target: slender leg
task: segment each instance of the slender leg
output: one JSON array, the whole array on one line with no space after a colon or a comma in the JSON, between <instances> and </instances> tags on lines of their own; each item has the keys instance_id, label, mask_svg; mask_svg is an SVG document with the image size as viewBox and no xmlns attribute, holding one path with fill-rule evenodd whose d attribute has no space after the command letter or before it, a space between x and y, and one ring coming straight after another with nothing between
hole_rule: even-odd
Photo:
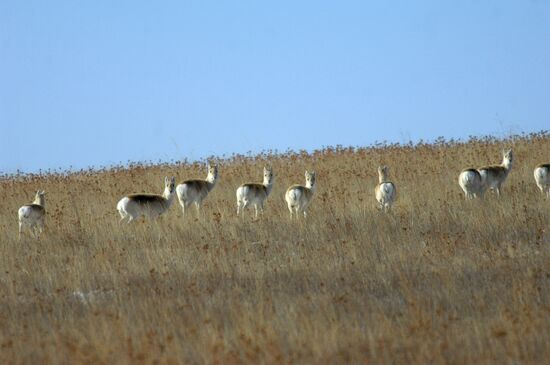
<instances>
[{"instance_id":1,"label":"slender leg","mask_svg":"<svg viewBox=\"0 0 550 365\"><path fill-rule=\"evenodd\" d=\"M200 202L196 201L195 204L196 209L197 213L197 217L200 217Z\"/></svg>"},{"instance_id":2,"label":"slender leg","mask_svg":"<svg viewBox=\"0 0 550 365\"><path fill-rule=\"evenodd\" d=\"M241 210L243 214L243 218L244 216L244 212L250 203L248 200L244 200L246 201L243 201L243 208Z\"/></svg>"},{"instance_id":3,"label":"slender leg","mask_svg":"<svg viewBox=\"0 0 550 365\"><path fill-rule=\"evenodd\" d=\"M23 229L23 226L22 222L19 222L19 240L21 240L22 233Z\"/></svg>"},{"instance_id":4,"label":"slender leg","mask_svg":"<svg viewBox=\"0 0 550 365\"><path fill-rule=\"evenodd\" d=\"M242 204L240 200L238 200L237 203L237 216L239 216L241 208L241 204Z\"/></svg>"},{"instance_id":5,"label":"slender leg","mask_svg":"<svg viewBox=\"0 0 550 365\"><path fill-rule=\"evenodd\" d=\"M39 238L42 234L44 229L44 222L41 220L38 225L38 236Z\"/></svg>"},{"instance_id":6,"label":"slender leg","mask_svg":"<svg viewBox=\"0 0 550 365\"><path fill-rule=\"evenodd\" d=\"M255 212L255 217L257 220L258 216L258 204L256 204L258 203L254 204Z\"/></svg>"},{"instance_id":7,"label":"slender leg","mask_svg":"<svg viewBox=\"0 0 550 365\"><path fill-rule=\"evenodd\" d=\"M292 221L293 217L293 208L294 210L293 206L287 203L287 206L289 210L290 214L290 218Z\"/></svg>"}]
</instances>

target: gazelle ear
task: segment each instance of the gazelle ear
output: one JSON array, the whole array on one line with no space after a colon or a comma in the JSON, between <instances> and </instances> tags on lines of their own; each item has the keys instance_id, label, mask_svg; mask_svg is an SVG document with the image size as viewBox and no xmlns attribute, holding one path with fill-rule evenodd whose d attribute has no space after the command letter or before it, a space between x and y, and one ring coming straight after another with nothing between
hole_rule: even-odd
<instances>
[{"instance_id":1,"label":"gazelle ear","mask_svg":"<svg viewBox=\"0 0 550 365\"><path fill-rule=\"evenodd\" d=\"M169 180L167 176L166 175L164 179L165 185L168 185Z\"/></svg>"},{"instance_id":2,"label":"gazelle ear","mask_svg":"<svg viewBox=\"0 0 550 365\"><path fill-rule=\"evenodd\" d=\"M171 178L171 184L175 185L176 180L174 176Z\"/></svg>"}]
</instances>

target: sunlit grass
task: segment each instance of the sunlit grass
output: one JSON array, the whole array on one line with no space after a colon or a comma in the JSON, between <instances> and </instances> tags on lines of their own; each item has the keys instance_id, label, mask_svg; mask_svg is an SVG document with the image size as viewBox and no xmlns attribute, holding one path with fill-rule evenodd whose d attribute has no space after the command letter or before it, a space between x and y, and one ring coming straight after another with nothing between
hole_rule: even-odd
<instances>
[{"instance_id":1,"label":"sunlit grass","mask_svg":"<svg viewBox=\"0 0 550 365\"><path fill-rule=\"evenodd\" d=\"M468 143L446 143L355 149L328 149L310 154L261 155L254 158L237 157L220 161L220 181L205 202L199 218L193 209L184 221L178 202L159 221L120 225L115 203L124 195L133 192L162 192L164 176L176 176L178 180L206 176L205 166L184 164L147 166L66 174L10 177L0 181L0 228L2 232L0 291L0 363L154 362L169 363L352 363L544 363L550 356L550 241L549 232L550 204L536 188L531 172L536 164L550 161L550 139L541 135L501 141L476 139ZM488 194L486 201L465 201L456 179L462 168L499 162L502 147L514 148L515 162L500 199ZM235 190L242 182L259 181L264 164L274 166L275 184L263 217L254 221L252 208L241 218L236 216ZM30 200L37 189L47 190L47 228L40 240L17 240L17 208ZM316 170L318 187L307 220L290 221L283 197L285 189L293 183L303 184L305 168ZM397 185L398 197L392 213L387 216L377 211L373 193L379 164L390 165L392 181Z\"/></svg>"}]
</instances>

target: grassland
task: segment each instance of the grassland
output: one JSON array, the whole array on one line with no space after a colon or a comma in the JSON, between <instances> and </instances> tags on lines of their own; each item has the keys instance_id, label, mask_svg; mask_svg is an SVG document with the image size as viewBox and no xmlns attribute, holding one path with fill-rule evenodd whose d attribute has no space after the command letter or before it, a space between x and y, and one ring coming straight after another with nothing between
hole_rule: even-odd
<instances>
[{"instance_id":1,"label":"grassland","mask_svg":"<svg viewBox=\"0 0 550 365\"><path fill-rule=\"evenodd\" d=\"M550 161L550 138L543 135L501 140L473 140L467 143L442 143L357 149L335 148L316 152L232 158L220 161L220 181L206 201L199 219L193 211L184 221L177 202L157 223L143 222L126 226L119 225L115 202L130 192L162 192L164 175L182 179L205 176L205 168L197 164L171 164L73 173L14 176L0 180L0 267L0 363L107 363L111 364L138 363L302 363L513 364L548 363L550 359L550 204L536 188L531 172L536 164ZM489 194L485 201L465 201L456 179L462 168L500 162L500 149L513 146L515 162L500 199ZM235 188L243 182L260 180L264 164L272 165L277 178L263 217L254 221L251 209L244 220L236 217ZM307 220L290 221L282 198L287 185L302 182L305 168L316 170L318 189ZM17 208L31 201L36 189L47 190L47 230L39 240L17 238ZM378 164L390 165L390 174L398 189L398 199L391 214L378 213L374 200Z\"/></svg>"}]
</instances>

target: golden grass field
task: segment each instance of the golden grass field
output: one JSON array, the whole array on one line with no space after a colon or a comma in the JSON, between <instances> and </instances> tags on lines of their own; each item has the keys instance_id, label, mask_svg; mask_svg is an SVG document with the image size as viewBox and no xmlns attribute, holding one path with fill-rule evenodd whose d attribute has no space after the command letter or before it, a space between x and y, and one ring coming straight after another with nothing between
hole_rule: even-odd
<instances>
[{"instance_id":1,"label":"golden grass field","mask_svg":"<svg viewBox=\"0 0 550 365\"><path fill-rule=\"evenodd\" d=\"M184 221L178 201L157 221L120 225L115 203L124 195L135 192L162 193L164 176L176 176L177 180L206 176L204 165L182 163L57 174L15 176L0 180L1 275L0 284L0 364L84 363L237 364L285 363L440 364L541 364L550 362L550 204L536 187L532 172L536 164L550 161L550 138L543 134L502 140L476 139L466 143L441 143L404 146L383 146L360 149L334 148L312 153L265 154L252 158L239 156L219 161L221 179L206 201L197 220L194 208ZM499 199L488 193L484 201L466 201L456 181L462 168L499 163L504 146L514 149L514 165ZM243 220L236 217L235 189L243 182L260 181L263 165L273 165L276 180L263 217L254 221L252 208ZM36 189L46 189L47 229L38 241L29 237L17 241L17 208L32 201ZM305 168L317 171L317 191L306 220L290 221L283 197L286 186L303 182ZM375 208L374 192L378 164L387 164L399 193L393 211L386 216Z\"/></svg>"}]
</instances>

